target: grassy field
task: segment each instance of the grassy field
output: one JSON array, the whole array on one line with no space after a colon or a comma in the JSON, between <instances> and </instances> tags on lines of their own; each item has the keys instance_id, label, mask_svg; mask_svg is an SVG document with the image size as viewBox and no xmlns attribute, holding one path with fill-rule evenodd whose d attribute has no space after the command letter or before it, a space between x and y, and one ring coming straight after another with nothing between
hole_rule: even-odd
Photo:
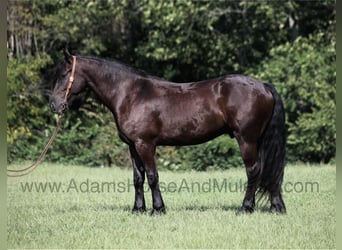
<instances>
[{"instance_id":1,"label":"grassy field","mask_svg":"<svg viewBox=\"0 0 342 250\"><path fill-rule=\"evenodd\" d=\"M287 167L285 175L284 198L288 211L286 215L276 215L265 212L269 204L259 204L255 214L236 216L235 212L240 205L243 197L244 183L246 179L244 169L232 169L227 171L203 172L160 172L161 187L167 208L167 215L151 217L147 214L139 215L130 214L134 196L132 181L132 173L129 169L107 168L102 169L44 164L27 177L8 179L8 248L154 248L332 248L336 248L335 236L336 220L336 167L327 165L315 166L296 165ZM146 196L147 207L151 209L151 194L147 191Z\"/></svg>"}]
</instances>

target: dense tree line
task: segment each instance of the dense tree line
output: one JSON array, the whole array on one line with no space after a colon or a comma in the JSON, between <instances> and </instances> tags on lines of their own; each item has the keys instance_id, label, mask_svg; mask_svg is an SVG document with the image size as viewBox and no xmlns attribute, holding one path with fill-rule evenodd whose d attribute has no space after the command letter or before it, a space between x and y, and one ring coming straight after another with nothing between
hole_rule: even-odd
<instances>
[{"instance_id":1,"label":"dense tree line","mask_svg":"<svg viewBox=\"0 0 342 250\"><path fill-rule=\"evenodd\" d=\"M265 82L273 82L283 98L286 110L288 141L287 145L288 161L328 162L334 160L336 135L335 120L336 105L335 101L336 85L336 12L335 1L248 1L169 1L147 0L74 0L22 0L9 0L7 9L8 85L8 124L7 128L8 148L8 161L31 160L38 155L55 124L56 117L49 111L48 102L56 63L62 59L62 50L67 44L73 53L92 55L116 59L157 76L180 82L200 80L225 74L236 73L251 75ZM70 111L66 113L62 130L47 156L48 160L95 166L105 164L128 165L127 148L118 139L111 114L101 105L91 93L85 93L73 102ZM192 167L199 170L210 168L226 168L242 165L236 143L225 136L203 145L185 148L162 147L158 152L160 166L175 169Z\"/></svg>"}]
</instances>

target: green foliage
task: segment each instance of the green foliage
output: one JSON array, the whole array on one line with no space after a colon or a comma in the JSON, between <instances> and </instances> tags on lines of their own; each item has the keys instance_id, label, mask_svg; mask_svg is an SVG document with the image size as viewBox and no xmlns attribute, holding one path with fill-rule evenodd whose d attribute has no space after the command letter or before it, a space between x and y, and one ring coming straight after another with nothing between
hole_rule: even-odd
<instances>
[{"instance_id":1,"label":"green foliage","mask_svg":"<svg viewBox=\"0 0 342 250\"><path fill-rule=\"evenodd\" d=\"M136 64L140 67L144 66L147 70L165 78L181 81L199 80L224 74L234 71L243 71L254 63L259 62L271 46L285 40L287 31L279 29L279 23L286 23L286 12L275 11L280 7L258 2L253 3L228 1L142 1L142 28L146 34L146 40L141 40L135 50L138 55Z\"/></svg>"},{"instance_id":2,"label":"green foliage","mask_svg":"<svg viewBox=\"0 0 342 250\"><path fill-rule=\"evenodd\" d=\"M227 136L222 136L218 138L201 145L195 146L190 150L189 155L189 160L188 164L191 164L192 168L199 171L203 171L211 169L228 169L232 167L239 167L244 166L243 163L240 152L239 147L236 141L231 139Z\"/></svg>"},{"instance_id":3,"label":"green foliage","mask_svg":"<svg viewBox=\"0 0 342 250\"><path fill-rule=\"evenodd\" d=\"M162 147L158 147L157 150L157 161L158 169L164 169L173 171L182 170L190 170L192 167L191 162L189 165L187 160L188 158L188 154L189 148L185 147L178 147L164 146Z\"/></svg>"},{"instance_id":4,"label":"green foliage","mask_svg":"<svg viewBox=\"0 0 342 250\"><path fill-rule=\"evenodd\" d=\"M288 130L288 154L291 160L297 160L313 162L328 162L335 156L336 144L336 130L335 126L336 108L335 98L336 92L336 58L335 49L336 43L333 38L329 43L325 42L323 34L319 33L308 38L298 38L293 44L289 43L279 46L271 50L270 58L263 63L258 70L257 77L264 80L270 81L275 83L284 101L286 111Z\"/></svg>"},{"instance_id":5,"label":"green foliage","mask_svg":"<svg viewBox=\"0 0 342 250\"><path fill-rule=\"evenodd\" d=\"M9 60L8 64L7 77L7 125L8 161L10 161L21 159L26 159L28 156L33 158L39 156L39 151L42 145L40 138L46 135L47 132L44 128L47 122L48 116L46 116L46 111L48 110L47 99L45 94L41 87L41 77L39 73L41 69L45 67L50 62L50 58L47 56L45 57L30 61L23 59L17 59Z\"/></svg>"},{"instance_id":6,"label":"green foliage","mask_svg":"<svg viewBox=\"0 0 342 250\"><path fill-rule=\"evenodd\" d=\"M193 169L199 171L234 168L243 166L243 162L240 153L239 147L235 139L232 139L225 135L203 144L193 146L181 147L160 147L157 152L158 168L175 171L176 170L188 170Z\"/></svg>"},{"instance_id":7,"label":"green foliage","mask_svg":"<svg viewBox=\"0 0 342 250\"><path fill-rule=\"evenodd\" d=\"M80 164L91 167L108 166L116 165L121 167L130 165L130 160L127 146L121 142L121 141L118 137L114 122L109 112L105 112L100 116L95 113L81 111L76 117L73 111L62 119L64 123L59 134L54 142L52 150L46 157L49 161L67 164L67 163L76 164Z\"/></svg>"}]
</instances>

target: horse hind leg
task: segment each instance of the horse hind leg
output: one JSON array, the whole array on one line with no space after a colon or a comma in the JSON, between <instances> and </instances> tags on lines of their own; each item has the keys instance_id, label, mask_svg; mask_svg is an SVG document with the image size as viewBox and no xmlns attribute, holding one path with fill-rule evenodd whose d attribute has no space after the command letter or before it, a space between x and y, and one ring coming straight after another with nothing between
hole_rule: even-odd
<instances>
[{"instance_id":1,"label":"horse hind leg","mask_svg":"<svg viewBox=\"0 0 342 250\"><path fill-rule=\"evenodd\" d=\"M279 193L273 194L271 194L271 205L270 212L273 213L286 213L286 208L280 192L279 190Z\"/></svg>"},{"instance_id":2,"label":"horse hind leg","mask_svg":"<svg viewBox=\"0 0 342 250\"><path fill-rule=\"evenodd\" d=\"M134 146L130 144L130 148L129 146L132 161L133 169L134 184L135 192L135 196L134 205L132 211L134 213L142 213L146 211L146 208L144 194L144 187L143 189L145 178L145 169L143 164Z\"/></svg>"},{"instance_id":3,"label":"horse hind leg","mask_svg":"<svg viewBox=\"0 0 342 250\"><path fill-rule=\"evenodd\" d=\"M281 174L280 179L282 180L277 180L276 183L271 183L273 184L268 187L268 191L270 194L270 200L271 204L270 211L272 213L282 213L280 214L286 213L286 207L282 197L281 191L281 187L282 181L283 176Z\"/></svg>"},{"instance_id":4,"label":"horse hind leg","mask_svg":"<svg viewBox=\"0 0 342 250\"><path fill-rule=\"evenodd\" d=\"M254 212L255 202L255 194L258 188L260 182L261 172L261 165L258 160L257 147L257 143L250 143L246 142L241 139L238 139L239 144L242 157L246 168L247 180L247 187L244 199L241 207L236 214L246 213L250 213Z\"/></svg>"},{"instance_id":5,"label":"horse hind leg","mask_svg":"<svg viewBox=\"0 0 342 250\"><path fill-rule=\"evenodd\" d=\"M259 154L262 164L263 171L260 184L260 189L262 194L268 193L270 202L271 203L270 212L275 213L279 213L283 214L286 213L286 207L282 197L281 190L281 186L283 181L284 169L284 159L285 155L284 150L285 145L278 145L277 143L273 143L268 140L264 139L259 147Z\"/></svg>"}]
</instances>

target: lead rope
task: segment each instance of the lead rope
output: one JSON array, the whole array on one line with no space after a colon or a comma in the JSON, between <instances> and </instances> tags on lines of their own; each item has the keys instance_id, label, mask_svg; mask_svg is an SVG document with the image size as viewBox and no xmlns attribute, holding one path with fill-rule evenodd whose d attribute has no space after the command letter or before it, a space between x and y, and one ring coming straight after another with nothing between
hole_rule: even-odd
<instances>
[{"instance_id":1,"label":"lead rope","mask_svg":"<svg viewBox=\"0 0 342 250\"><path fill-rule=\"evenodd\" d=\"M16 170L12 169L7 169L7 172L14 173L18 173L16 174L11 174L7 173L8 178L9 177L19 177L27 175L31 173L40 163L44 157L55 138L61 125L62 115L59 115L59 116L56 127L51 137L46 145L44 149L36 161L28 167L21 169ZM69 78L69 82L66 91L64 101L64 103L67 103L67 98L73 83L74 79L75 70L76 64L76 56L73 56L73 62L71 74Z\"/></svg>"},{"instance_id":2,"label":"lead rope","mask_svg":"<svg viewBox=\"0 0 342 250\"><path fill-rule=\"evenodd\" d=\"M7 176L10 177L19 177L27 175L33 171L40 163L44 157L49 148L53 142L57 134L61 124L62 116L61 114L58 119L57 124L55 130L52 135L45 147L44 149L38 158L33 164L28 167L21 169L16 170L12 169L7 169L8 172L13 173L18 173L16 174L11 174L7 173Z\"/></svg>"}]
</instances>

